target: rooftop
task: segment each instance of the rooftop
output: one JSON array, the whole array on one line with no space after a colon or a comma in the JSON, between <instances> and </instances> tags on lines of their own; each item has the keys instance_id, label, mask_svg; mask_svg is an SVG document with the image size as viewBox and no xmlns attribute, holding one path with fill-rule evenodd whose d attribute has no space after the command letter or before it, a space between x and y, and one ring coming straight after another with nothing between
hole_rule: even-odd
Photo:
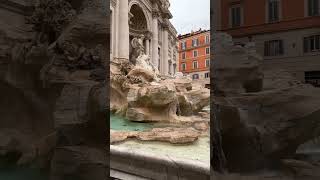
<instances>
[{"instance_id":1,"label":"rooftop","mask_svg":"<svg viewBox=\"0 0 320 180\"><path fill-rule=\"evenodd\" d=\"M191 31L190 33L184 34L183 35L179 34L178 37L179 40L190 37L196 35L204 33L210 32L210 30L202 30L201 28L197 31Z\"/></svg>"}]
</instances>

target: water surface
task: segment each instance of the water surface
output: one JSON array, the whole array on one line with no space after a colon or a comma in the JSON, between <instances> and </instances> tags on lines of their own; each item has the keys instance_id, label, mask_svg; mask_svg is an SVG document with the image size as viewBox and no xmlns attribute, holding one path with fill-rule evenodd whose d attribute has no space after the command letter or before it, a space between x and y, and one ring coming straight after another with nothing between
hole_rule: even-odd
<instances>
[{"instance_id":1,"label":"water surface","mask_svg":"<svg viewBox=\"0 0 320 180\"><path fill-rule=\"evenodd\" d=\"M110 128L114 130L129 131L143 131L152 129L153 125L152 123L145 123L137 122L133 122L121 117L117 116L111 114L110 117Z\"/></svg>"}]
</instances>

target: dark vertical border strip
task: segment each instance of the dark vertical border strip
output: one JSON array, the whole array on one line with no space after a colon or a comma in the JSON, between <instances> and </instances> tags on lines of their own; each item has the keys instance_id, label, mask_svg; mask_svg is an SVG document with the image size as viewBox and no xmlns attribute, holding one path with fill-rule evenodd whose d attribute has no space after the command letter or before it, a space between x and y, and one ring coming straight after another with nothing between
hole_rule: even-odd
<instances>
[{"instance_id":1,"label":"dark vertical border strip","mask_svg":"<svg viewBox=\"0 0 320 180\"><path fill-rule=\"evenodd\" d=\"M211 1L210 2L210 164L211 178L213 175L213 167L214 163L213 152L213 133L214 125L213 121L214 117L213 110L213 88L214 90L213 80L212 75L213 77L213 53L213 36L215 29L215 27L213 27L214 23L213 21L214 21L213 15L214 13L214 2L215 0Z\"/></svg>"},{"instance_id":2,"label":"dark vertical border strip","mask_svg":"<svg viewBox=\"0 0 320 180\"><path fill-rule=\"evenodd\" d=\"M110 178L110 115L109 111L110 107L110 90L110 52L111 34L110 7L110 0L101 0L104 1L104 8L107 26L108 28L109 26L109 32L106 32L106 41L108 41L107 45L108 45L105 51L106 51L106 58L105 65L106 79L105 83L106 89L106 94L105 98L106 104L106 124L107 132L105 140L106 138L106 148L107 164L108 166L106 170L107 176L109 180Z\"/></svg>"},{"instance_id":3,"label":"dark vertical border strip","mask_svg":"<svg viewBox=\"0 0 320 180\"><path fill-rule=\"evenodd\" d=\"M210 115L210 161L211 177L215 173L224 173L226 169L225 170L226 161L222 147L221 126L219 117L216 116L218 110L219 112L219 105L215 103L215 87L214 80L216 71L214 69L214 43L220 43L215 41L214 37L217 30L217 26L219 22L214 21L219 21L218 18L220 17L218 13L219 13L219 0L214 0L210 2L210 37L211 35L210 42L210 53L211 51L210 57L211 61L210 66L210 110L211 108Z\"/></svg>"}]
</instances>

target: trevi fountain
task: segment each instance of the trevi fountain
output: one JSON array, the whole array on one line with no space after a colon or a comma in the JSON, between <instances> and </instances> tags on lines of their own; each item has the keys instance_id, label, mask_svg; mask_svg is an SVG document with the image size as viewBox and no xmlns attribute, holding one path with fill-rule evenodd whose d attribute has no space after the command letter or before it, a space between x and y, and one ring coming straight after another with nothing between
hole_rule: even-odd
<instances>
[{"instance_id":1,"label":"trevi fountain","mask_svg":"<svg viewBox=\"0 0 320 180\"><path fill-rule=\"evenodd\" d=\"M149 56L144 53L143 36L138 36L132 39L131 44L134 52L129 61L115 59L111 61L110 68L110 99L111 123L110 138L111 146L116 146L135 149L144 152L154 153L155 156L159 154L198 161L209 166L210 156L209 128L210 126L210 111L208 108L210 104L210 90L201 85L192 83L191 78L178 73L174 76L169 76L161 75L158 70L152 63Z\"/></svg>"},{"instance_id":2,"label":"trevi fountain","mask_svg":"<svg viewBox=\"0 0 320 180\"><path fill-rule=\"evenodd\" d=\"M128 173L137 172L149 167L149 171L144 171L147 177L155 179L165 179L169 177L184 179L202 179L193 173L197 169L198 175L206 174L206 180L210 172L210 143L215 144L218 139L209 132L218 127L214 122L220 122L223 154L221 164L231 173L248 174L243 179L253 178L253 174L266 179L319 179L319 161L318 148L320 105L320 90L312 86L298 81L287 72L263 69L261 63L263 59L255 51L254 44L250 43L244 46L234 46L231 37L225 34L214 34L214 53L211 82L213 89L208 89L201 85L195 83L188 77L178 73L174 76L161 75L155 67L150 56L144 53L143 36L135 36L130 42L133 52L129 60L111 59L109 77L105 68L109 68L108 50L110 45L110 28L105 14L107 6L100 0L41 0L37 2L25 0L2 1L0 28L0 88L2 95L1 101L0 154L0 179L10 178L14 180L23 178L60 180L69 179L85 180L90 179L95 180L108 179L109 163L107 152L110 148L110 167L118 170L125 166ZM158 168L151 162L162 162L162 168ZM110 129L106 128L109 118L110 112ZM110 83L110 89L106 90L106 82ZM241 179L235 174L229 178ZM110 99L106 99L106 92L110 94ZM110 145L106 142L110 137Z\"/></svg>"}]
</instances>

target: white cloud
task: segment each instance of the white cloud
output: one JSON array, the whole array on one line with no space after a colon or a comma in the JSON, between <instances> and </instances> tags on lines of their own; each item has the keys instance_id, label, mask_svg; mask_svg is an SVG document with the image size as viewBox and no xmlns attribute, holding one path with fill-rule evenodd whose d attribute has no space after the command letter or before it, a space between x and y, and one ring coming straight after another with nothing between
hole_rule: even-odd
<instances>
[{"instance_id":1,"label":"white cloud","mask_svg":"<svg viewBox=\"0 0 320 180\"><path fill-rule=\"evenodd\" d=\"M210 0L170 0L170 10L173 16L171 20L172 24L174 25L178 32L178 34L183 34L191 32L191 30L199 30L200 28L205 29L209 29L210 27Z\"/></svg>"}]
</instances>

